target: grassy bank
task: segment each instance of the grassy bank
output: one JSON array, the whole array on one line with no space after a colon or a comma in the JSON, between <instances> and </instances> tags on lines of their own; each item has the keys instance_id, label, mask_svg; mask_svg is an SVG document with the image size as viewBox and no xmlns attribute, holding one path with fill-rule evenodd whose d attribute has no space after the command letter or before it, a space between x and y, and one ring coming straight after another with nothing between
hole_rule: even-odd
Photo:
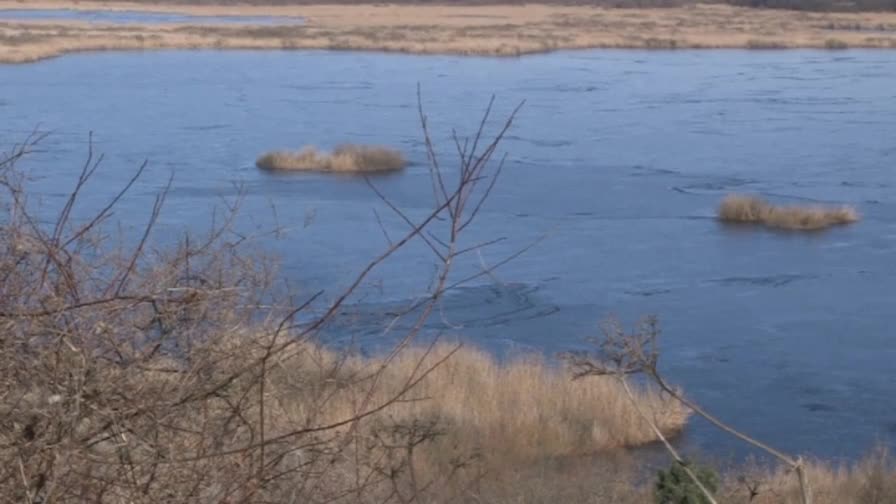
<instances>
[{"instance_id":1,"label":"grassy bank","mask_svg":"<svg viewBox=\"0 0 896 504\"><path fill-rule=\"evenodd\" d=\"M896 13L813 13L756 9L719 5L704 5L658 9L611 9L598 7L542 4L520 5L353 5L251 6L175 6L168 9L199 14L302 15L308 22L302 26L95 25L79 22L46 22L0 21L0 62L12 63L34 61L71 52L105 50L204 49L313 49L364 50L412 53L510 56L566 49L601 48L829 48L896 48ZM130 8L129 4L95 4L80 2L78 8ZM0 1L0 8L21 8L18 2ZM73 6L67 3L41 2L40 6Z\"/></svg>"}]
</instances>

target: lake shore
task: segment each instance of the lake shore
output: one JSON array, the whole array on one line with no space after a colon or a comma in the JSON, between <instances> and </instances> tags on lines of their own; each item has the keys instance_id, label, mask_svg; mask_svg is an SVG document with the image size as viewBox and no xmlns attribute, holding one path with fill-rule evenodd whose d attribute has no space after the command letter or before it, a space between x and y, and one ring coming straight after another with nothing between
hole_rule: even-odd
<instances>
[{"instance_id":1,"label":"lake shore","mask_svg":"<svg viewBox=\"0 0 896 504\"><path fill-rule=\"evenodd\" d=\"M896 48L896 13L816 13L706 5L661 9L610 9L595 7L536 4L524 5L386 5L382 4L267 6L150 5L139 3L101 3L46 0L27 3L27 8L120 11L146 11L206 15L301 16L306 20L304 25L219 25L180 23L158 24L103 24L72 20L0 20L0 63L26 63L74 52L113 50L212 49L304 49L359 50L428 54L515 56L567 49L609 48L654 49L696 48L718 49L853 48ZM0 9L22 9L26 5L18 1L0 0Z\"/></svg>"}]
</instances>

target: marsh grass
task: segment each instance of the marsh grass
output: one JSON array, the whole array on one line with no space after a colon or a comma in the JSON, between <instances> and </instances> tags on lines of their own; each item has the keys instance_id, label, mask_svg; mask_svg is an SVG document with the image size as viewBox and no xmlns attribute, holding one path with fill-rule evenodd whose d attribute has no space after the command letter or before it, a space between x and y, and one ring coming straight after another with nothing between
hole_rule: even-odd
<instances>
[{"instance_id":1,"label":"marsh grass","mask_svg":"<svg viewBox=\"0 0 896 504\"><path fill-rule=\"evenodd\" d=\"M406 161L399 151L387 147L345 144L336 147L331 153L321 151L313 146L307 146L298 151L276 151L263 154L256 160L256 164L260 169L285 171L312 171L352 173L388 172L403 169L406 165Z\"/></svg>"},{"instance_id":2,"label":"marsh grass","mask_svg":"<svg viewBox=\"0 0 896 504\"><path fill-rule=\"evenodd\" d=\"M514 56L564 49L603 48L831 48L831 44L853 48L896 48L896 32L878 28L896 26L896 12L807 14L793 11L745 8L714 4L658 9L601 9L586 5L491 5L406 3L385 5L361 4L286 5L265 7L210 5L183 5L169 8L204 15L281 15L306 17L307 23L299 26L147 25L96 25L74 22L40 22L0 20L0 63L24 63L78 51L186 49L314 49L386 51L403 53ZM0 5L17 6L9 0L0 0ZM95 8L103 8L103 4L91 4Z\"/></svg>"},{"instance_id":3,"label":"marsh grass","mask_svg":"<svg viewBox=\"0 0 896 504\"><path fill-rule=\"evenodd\" d=\"M536 355L520 355L500 363L487 353L474 348L464 347L457 351L415 388L412 395L419 400L402 403L390 410L390 414L402 417L440 418L448 429L446 433L451 445L481 450L490 458L498 457L503 465L515 465L548 457L592 454L646 444L657 440L650 426L640 418L620 385L610 377L573 381L569 373ZM651 413L664 433L674 437L683 430L689 415L684 407L648 388L640 388L637 397L637 406ZM387 394L419 362L436 361L454 348L443 344L426 358L420 349L409 351L396 360L383 384Z\"/></svg>"},{"instance_id":4,"label":"marsh grass","mask_svg":"<svg viewBox=\"0 0 896 504\"><path fill-rule=\"evenodd\" d=\"M835 207L807 206L802 207L792 206L780 206L774 205L758 197L742 195L729 195L721 203L718 210L718 217L722 222L759 224L778 229L812 231L856 222L861 218L855 209L847 206Z\"/></svg>"},{"instance_id":5,"label":"marsh grass","mask_svg":"<svg viewBox=\"0 0 896 504\"><path fill-rule=\"evenodd\" d=\"M372 438L394 430L398 426L428 425L439 432L434 440L420 447L414 461L420 476L431 479L450 468L453 460L460 456L475 454L481 468L490 472L524 468L551 458L597 455L654 442L656 438L649 425L641 420L621 386L613 378L573 381L567 372L536 355L520 355L503 362L476 348L442 344L432 348L412 347L398 354L384 369L370 398L373 403L380 403L400 392L415 369L442 362L399 401L354 427L361 436ZM384 365L383 359L353 357L346 360L338 353L316 346L307 346L290 359L282 361L272 375L268 391L268 403L273 405L269 433L276 435L315 417L318 422L331 422L357 414L361 398L370 392L370 382L359 377L371 376ZM645 387L637 389L636 406L651 413L666 436L677 436L687 424L688 412L679 404ZM307 389L319 391L312 395L295 394L294 383L304 383ZM336 375L314 371L336 368L341 369ZM321 409L317 399L327 397L327 407Z\"/></svg>"}]
</instances>

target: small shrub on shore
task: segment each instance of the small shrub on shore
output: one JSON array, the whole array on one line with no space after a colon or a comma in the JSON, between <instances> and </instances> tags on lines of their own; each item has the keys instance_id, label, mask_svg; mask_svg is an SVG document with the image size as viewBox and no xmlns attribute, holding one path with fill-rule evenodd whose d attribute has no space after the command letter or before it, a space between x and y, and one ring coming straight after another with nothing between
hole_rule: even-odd
<instances>
[{"instance_id":1,"label":"small shrub on shore","mask_svg":"<svg viewBox=\"0 0 896 504\"><path fill-rule=\"evenodd\" d=\"M363 173L396 171L405 167L406 161L400 152L394 149L384 147L346 144L336 147L331 153L323 152L312 146L307 146L298 151L276 151L263 154L257 159L256 164L260 169L290 171L315 171L349 173Z\"/></svg>"},{"instance_id":2,"label":"small shrub on shore","mask_svg":"<svg viewBox=\"0 0 896 504\"><path fill-rule=\"evenodd\" d=\"M831 50L845 50L849 48L849 45L845 42L839 39L830 38L825 41L825 48Z\"/></svg>"},{"instance_id":3,"label":"small shrub on shore","mask_svg":"<svg viewBox=\"0 0 896 504\"><path fill-rule=\"evenodd\" d=\"M666 470L659 470L655 487L655 503L660 504L709 504L709 500L687 472L681 463L675 462ZM688 465L693 474L712 495L718 490L719 478L715 471L711 468L697 465Z\"/></svg>"},{"instance_id":4,"label":"small shrub on shore","mask_svg":"<svg viewBox=\"0 0 896 504\"><path fill-rule=\"evenodd\" d=\"M722 202L718 210L718 218L724 222L761 224L773 228L792 230L819 230L834 226L853 223L859 220L859 213L853 208L845 206L836 208L815 206L799 207L776 206L758 197L741 195L729 195Z\"/></svg>"}]
</instances>

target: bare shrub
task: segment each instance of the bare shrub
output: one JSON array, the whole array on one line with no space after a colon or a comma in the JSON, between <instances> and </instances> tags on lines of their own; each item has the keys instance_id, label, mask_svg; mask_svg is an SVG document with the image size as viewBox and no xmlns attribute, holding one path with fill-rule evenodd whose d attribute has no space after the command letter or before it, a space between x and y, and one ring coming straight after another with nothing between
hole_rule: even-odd
<instances>
[{"instance_id":1,"label":"bare shrub","mask_svg":"<svg viewBox=\"0 0 896 504\"><path fill-rule=\"evenodd\" d=\"M800 207L784 207L774 205L758 197L739 195L729 195L722 202L718 210L718 218L724 222L761 224L774 228L790 230L818 230L834 226L853 223L859 220L859 214L855 209L850 207L828 208L816 206Z\"/></svg>"},{"instance_id":2,"label":"bare shrub","mask_svg":"<svg viewBox=\"0 0 896 504\"><path fill-rule=\"evenodd\" d=\"M316 171L350 173L363 173L397 171L405 167L406 161L399 151L384 147L356 145L347 144L338 146L330 153L322 152L311 146L307 146L297 152L283 151L276 151L264 154L257 159L256 164L259 168L270 170L299 171Z\"/></svg>"}]
</instances>

